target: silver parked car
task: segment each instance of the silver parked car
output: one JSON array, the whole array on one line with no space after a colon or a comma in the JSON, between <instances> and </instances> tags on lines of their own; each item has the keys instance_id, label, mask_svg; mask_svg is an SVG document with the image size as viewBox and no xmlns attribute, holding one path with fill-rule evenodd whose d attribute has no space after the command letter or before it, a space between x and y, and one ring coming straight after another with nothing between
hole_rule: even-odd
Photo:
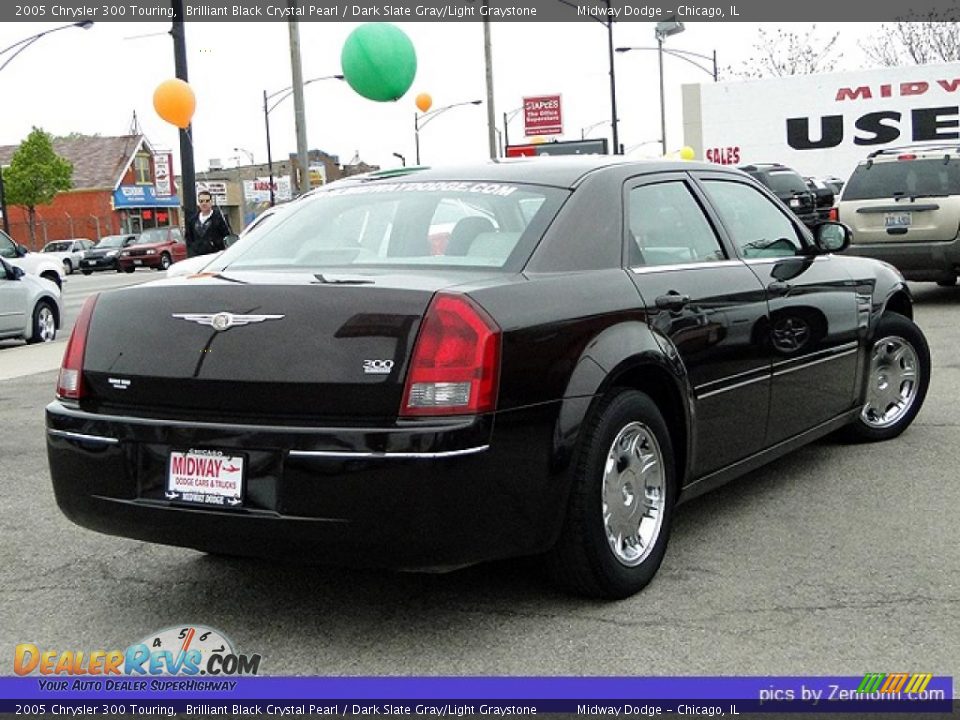
<instances>
[{"instance_id":1,"label":"silver parked car","mask_svg":"<svg viewBox=\"0 0 960 720\"><path fill-rule=\"evenodd\" d=\"M49 256L59 259L63 263L65 275L71 274L80 267L80 261L86 251L94 247L94 241L84 238L73 238L48 242L41 251Z\"/></svg>"},{"instance_id":2,"label":"silver parked car","mask_svg":"<svg viewBox=\"0 0 960 720\"><path fill-rule=\"evenodd\" d=\"M62 310L60 289L56 285L37 276L25 273L23 269L0 259L0 339L23 338L29 343L50 342L54 340L62 320Z\"/></svg>"}]
</instances>

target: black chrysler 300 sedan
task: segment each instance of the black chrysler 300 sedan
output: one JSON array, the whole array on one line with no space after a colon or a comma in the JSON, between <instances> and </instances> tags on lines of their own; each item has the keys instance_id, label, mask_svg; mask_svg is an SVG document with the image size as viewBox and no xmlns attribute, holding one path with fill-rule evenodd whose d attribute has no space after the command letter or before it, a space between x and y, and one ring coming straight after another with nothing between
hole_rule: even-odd
<instances>
[{"instance_id":1,"label":"black chrysler 300 sedan","mask_svg":"<svg viewBox=\"0 0 960 720\"><path fill-rule=\"evenodd\" d=\"M912 319L911 296L901 276L887 264L837 254L850 240L846 226L826 222L811 232L766 189L738 170L692 162L621 162L610 158L543 158L368 176L310 193L240 239L201 273L89 297L76 322L47 419L48 455L57 502L69 519L102 532L231 555L292 556L312 561L418 569L450 568L495 558L539 554L560 581L577 592L607 598L627 597L650 581L664 557L675 505L835 430L865 441L894 438L912 422L923 402L930 375L929 347Z\"/></svg>"}]
</instances>

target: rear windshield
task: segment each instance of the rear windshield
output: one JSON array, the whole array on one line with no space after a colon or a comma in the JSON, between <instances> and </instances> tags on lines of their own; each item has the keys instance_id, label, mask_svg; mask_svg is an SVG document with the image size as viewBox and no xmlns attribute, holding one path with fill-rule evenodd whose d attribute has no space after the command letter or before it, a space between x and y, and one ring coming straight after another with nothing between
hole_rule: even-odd
<instances>
[{"instance_id":1,"label":"rear windshield","mask_svg":"<svg viewBox=\"0 0 960 720\"><path fill-rule=\"evenodd\" d=\"M809 190L803 179L795 172L787 170L785 171L770 171L766 173L769 187L776 193L785 194L797 192L805 193Z\"/></svg>"},{"instance_id":2,"label":"rear windshield","mask_svg":"<svg viewBox=\"0 0 960 720\"><path fill-rule=\"evenodd\" d=\"M334 266L443 266L514 269L523 265L569 192L556 188L520 184L465 181L435 182L381 182L327 190L296 201L269 222L253 228L225 252L220 264L233 269L260 268L296 268L315 269Z\"/></svg>"},{"instance_id":3,"label":"rear windshield","mask_svg":"<svg viewBox=\"0 0 960 720\"><path fill-rule=\"evenodd\" d=\"M844 188L843 200L862 200L888 198L900 196L935 196L960 194L960 161L940 159L902 160L861 165L857 167Z\"/></svg>"}]
</instances>

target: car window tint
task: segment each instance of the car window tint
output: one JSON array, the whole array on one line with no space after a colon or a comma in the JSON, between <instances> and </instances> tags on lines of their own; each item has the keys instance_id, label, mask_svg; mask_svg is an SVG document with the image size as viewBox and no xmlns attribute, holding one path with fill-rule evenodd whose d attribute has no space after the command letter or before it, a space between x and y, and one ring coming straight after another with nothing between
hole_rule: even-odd
<instances>
[{"instance_id":1,"label":"car window tint","mask_svg":"<svg viewBox=\"0 0 960 720\"><path fill-rule=\"evenodd\" d=\"M736 247L744 258L792 256L802 253L803 244L797 229L786 214L773 202L758 190L744 183L708 180L703 183L708 195L716 208Z\"/></svg>"},{"instance_id":2,"label":"car window tint","mask_svg":"<svg viewBox=\"0 0 960 720\"><path fill-rule=\"evenodd\" d=\"M681 180L640 186L631 190L629 196L629 219L630 241L628 262L631 266L646 265L667 265L722 260L725 256L718 239L699 205L685 184Z\"/></svg>"},{"instance_id":3,"label":"car window tint","mask_svg":"<svg viewBox=\"0 0 960 720\"><path fill-rule=\"evenodd\" d=\"M869 165L864 164L857 167L845 187L843 196L843 200L861 200L923 195L953 195L960 194L960 163L955 160L945 162L942 157L937 159L876 162Z\"/></svg>"}]
</instances>

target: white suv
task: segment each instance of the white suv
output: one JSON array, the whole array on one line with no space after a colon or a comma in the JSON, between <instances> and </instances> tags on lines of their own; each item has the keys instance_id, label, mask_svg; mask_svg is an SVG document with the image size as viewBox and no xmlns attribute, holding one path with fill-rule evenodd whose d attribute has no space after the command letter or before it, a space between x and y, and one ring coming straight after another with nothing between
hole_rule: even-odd
<instances>
[{"instance_id":1,"label":"white suv","mask_svg":"<svg viewBox=\"0 0 960 720\"><path fill-rule=\"evenodd\" d=\"M837 219L851 227L853 234L848 253L881 259L897 267L908 280L933 281L945 286L955 285L960 269L960 144L941 143L882 149L872 153L859 164L844 187L837 208Z\"/></svg>"},{"instance_id":2,"label":"white suv","mask_svg":"<svg viewBox=\"0 0 960 720\"><path fill-rule=\"evenodd\" d=\"M58 288L62 288L62 279L63 265L58 261L54 261L40 253L31 253L24 247L16 243L4 232L0 229L0 256L12 265L19 267L27 273L39 276L56 284Z\"/></svg>"}]
</instances>

